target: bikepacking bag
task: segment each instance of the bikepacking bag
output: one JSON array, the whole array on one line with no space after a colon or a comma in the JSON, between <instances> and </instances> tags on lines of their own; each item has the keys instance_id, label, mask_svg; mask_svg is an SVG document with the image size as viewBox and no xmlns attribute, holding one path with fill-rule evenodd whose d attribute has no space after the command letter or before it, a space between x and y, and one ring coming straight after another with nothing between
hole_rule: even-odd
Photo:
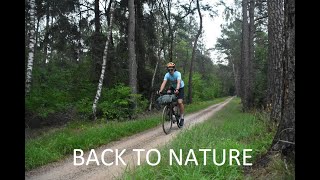
<instances>
[{"instance_id":1,"label":"bikepacking bag","mask_svg":"<svg viewBox=\"0 0 320 180\"><path fill-rule=\"evenodd\" d=\"M156 100L158 104L165 104L176 101L177 99L177 98L174 94L172 95L165 95L161 96Z\"/></svg>"}]
</instances>

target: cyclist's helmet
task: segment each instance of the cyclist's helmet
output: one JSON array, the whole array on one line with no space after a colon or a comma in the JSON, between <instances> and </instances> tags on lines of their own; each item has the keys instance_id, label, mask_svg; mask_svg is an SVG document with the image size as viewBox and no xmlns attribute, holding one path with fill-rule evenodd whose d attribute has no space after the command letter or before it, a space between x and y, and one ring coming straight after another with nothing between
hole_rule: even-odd
<instances>
[{"instance_id":1,"label":"cyclist's helmet","mask_svg":"<svg viewBox=\"0 0 320 180\"><path fill-rule=\"evenodd\" d=\"M166 65L168 70L170 68L171 69L175 69L175 64L172 62L170 62Z\"/></svg>"}]
</instances>

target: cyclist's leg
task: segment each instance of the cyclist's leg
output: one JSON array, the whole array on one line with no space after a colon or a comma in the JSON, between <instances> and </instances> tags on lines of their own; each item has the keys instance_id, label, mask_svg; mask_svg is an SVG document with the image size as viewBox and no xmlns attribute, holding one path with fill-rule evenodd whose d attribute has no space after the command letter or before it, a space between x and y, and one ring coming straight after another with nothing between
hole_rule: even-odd
<instances>
[{"instance_id":1,"label":"cyclist's leg","mask_svg":"<svg viewBox=\"0 0 320 180\"><path fill-rule=\"evenodd\" d=\"M181 88L180 87L179 92L177 99L179 100L177 100L180 111L180 126L183 126L184 122L184 106L183 102L184 96L184 88Z\"/></svg>"},{"instance_id":2,"label":"cyclist's leg","mask_svg":"<svg viewBox=\"0 0 320 180\"><path fill-rule=\"evenodd\" d=\"M184 108L183 99L178 99L178 106L180 111L180 115L183 115L184 113Z\"/></svg>"}]
</instances>

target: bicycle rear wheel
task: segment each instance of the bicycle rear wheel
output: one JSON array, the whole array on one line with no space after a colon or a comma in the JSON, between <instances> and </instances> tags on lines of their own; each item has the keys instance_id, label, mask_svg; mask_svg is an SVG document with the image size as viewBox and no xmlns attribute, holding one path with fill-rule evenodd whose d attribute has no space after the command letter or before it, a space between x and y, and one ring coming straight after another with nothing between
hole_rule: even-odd
<instances>
[{"instance_id":1,"label":"bicycle rear wheel","mask_svg":"<svg viewBox=\"0 0 320 180\"><path fill-rule=\"evenodd\" d=\"M169 134L171 130L172 126L172 112L170 108L170 105L166 105L163 110L162 117L162 124L163 130L165 134Z\"/></svg>"}]
</instances>

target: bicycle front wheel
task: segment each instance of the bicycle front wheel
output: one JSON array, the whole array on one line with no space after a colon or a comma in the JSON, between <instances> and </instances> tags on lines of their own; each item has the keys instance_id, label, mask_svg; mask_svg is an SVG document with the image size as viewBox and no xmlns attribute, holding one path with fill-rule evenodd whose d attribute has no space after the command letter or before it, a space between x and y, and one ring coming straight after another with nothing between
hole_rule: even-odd
<instances>
[{"instance_id":1,"label":"bicycle front wheel","mask_svg":"<svg viewBox=\"0 0 320 180\"><path fill-rule=\"evenodd\" d=\"M171 130L172 126L172 112L169 105L166 105L163 110L162 117L162 124L163 130L165 134L169 134Z\"/></svg>"}]
</instances>

